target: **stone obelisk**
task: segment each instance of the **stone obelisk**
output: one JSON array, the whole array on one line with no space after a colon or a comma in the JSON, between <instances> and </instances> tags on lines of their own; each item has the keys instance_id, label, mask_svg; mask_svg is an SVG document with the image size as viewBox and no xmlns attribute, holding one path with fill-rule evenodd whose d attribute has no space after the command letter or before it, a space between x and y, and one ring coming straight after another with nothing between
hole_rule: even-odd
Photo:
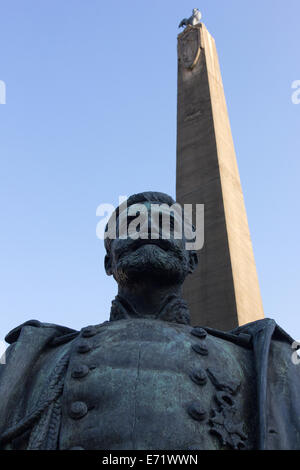
<instances>
[{"instance_id":1,"label":"stone obelisk","mask_svg":"<svg viewBox=\"0 0 300 470\"><path fill-rule=\"evenodd\" d=\"M184 286L184 296L190 306L192 323L227 330L264 317L260 291L239 174L229 120L215 42L202 22L194 26L189 25L178 37L178 94L177 117L177 170L176 193L177 201L181 203L204 204L205 227L204 232L205 239L203 248L199 252L199 266L193 275L188 278Z\"/></svg>"}]
</instances>

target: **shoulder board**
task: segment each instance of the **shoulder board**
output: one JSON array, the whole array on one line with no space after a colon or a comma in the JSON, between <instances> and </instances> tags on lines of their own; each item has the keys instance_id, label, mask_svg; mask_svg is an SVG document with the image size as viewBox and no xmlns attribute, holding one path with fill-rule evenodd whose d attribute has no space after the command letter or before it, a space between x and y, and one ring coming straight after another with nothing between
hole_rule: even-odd
<instances>
[{"instance_id":1,"label":"shoulder board","mask_svg":"<svg viewBox=\"0 0 300 470\"><path fill-rule=\"evenodd\" d=\"M5 341L10 344L15 343L18 339L20 335L22 328L26 326L30 326L38 328L51 328L56 330L57 334L54 339L57 340L60 338L66 338L66 340L70 339L80 334L76 330L66 327L58 325L47 323L42 323L37 320L29 320L20 325L9 332L5 337ZM65 341L60 341L63 342Z\"/></svg>"}]
</instances>

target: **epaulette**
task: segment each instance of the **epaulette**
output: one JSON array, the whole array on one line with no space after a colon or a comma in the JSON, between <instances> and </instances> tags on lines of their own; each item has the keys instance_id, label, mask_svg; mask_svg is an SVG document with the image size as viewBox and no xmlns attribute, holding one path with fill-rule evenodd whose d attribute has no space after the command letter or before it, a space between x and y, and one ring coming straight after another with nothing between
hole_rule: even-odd
<instances>
[{"instance_id":1,"label":"epaulette","mask_svg":"<svg viewBox=\"0 0 300 470\"><path fill-rule=\"evenodd\" d=\"M52 340L52 344L61 344L73 338L79 334L79 332L73 329L66 327L54 324L46 323L42 323L37 320L29 320L20 325L12 330L6 335L5 340L7 343L12 344L18 341L22 328L26 326L32 326L38 328L50 328L54 329L57 333Z\"/></svg>"}]
</instances>

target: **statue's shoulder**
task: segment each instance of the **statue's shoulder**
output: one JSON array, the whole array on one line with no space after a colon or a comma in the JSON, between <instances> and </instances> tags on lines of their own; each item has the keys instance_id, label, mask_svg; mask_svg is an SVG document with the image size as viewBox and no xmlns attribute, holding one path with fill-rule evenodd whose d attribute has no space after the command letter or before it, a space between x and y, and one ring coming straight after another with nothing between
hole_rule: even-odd
<instances>
[{"instance_id":1,"label":"statue's shoulder","mask_svg":"<svg viewBox=\"0 0 300 470\"><path fill-rule=\"evenodd\" d=\"M277 324L274 319L266 318L264 319L258 320L241 326L229 331L223 331L207 327L204 327L207 333L212 337L220 338L225 340L247 348L252 348L254 342L257 338L264 339L264 341L285 343L290 345L294 341L292 337Z\"/></svg>"},{"instance_id":2,"label":"statue's shoulder","mask_svg":"<svg viewBox=\"0 0 300 470\"><path fill-rule=\"evenodd\" d=\"M15 343L20 339L22 331L26 330L26 331L30 330L30 334L35 336L40 335L47 335L53 339L53 341L62 342L66 341L75 337L79 334L79 332L71 328L55 324L47 323L43 323L37 320L30 320L25 322L13 329L6 335L5 340L7 343L11 345Z\"/></svg>"},{"instance_id":3,"label":"statue's shoulder","mask_svg":"<svg viewBox=\"0 0 300 470\"><path fill-rule=\"evenodd\" d=\"M282 328L278 325L274 319L269 318L265 318L241 326L231 331L230 333L237 336L244 335L250 335L252 338L257 337L268 337L274 341L284 342L290 344L294 342L294 339Z\"/></svg>"}]
</instances>

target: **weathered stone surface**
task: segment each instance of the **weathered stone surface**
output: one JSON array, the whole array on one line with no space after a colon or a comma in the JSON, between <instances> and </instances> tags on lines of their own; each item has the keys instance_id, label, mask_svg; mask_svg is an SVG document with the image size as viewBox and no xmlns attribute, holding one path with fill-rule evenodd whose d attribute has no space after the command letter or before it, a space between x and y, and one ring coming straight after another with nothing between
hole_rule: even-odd
<instances>
[{"instance_id":1,"label":"weathered stone surface","mask_svg":"<svg viewBox=\"0 0 300 470\"><path fill-rule=\"evenodd\" d=\"M232 137L215 42L203 24L189 27L178 36L178 103L177 126L177 181L176 185L177 201L181 203L205 204L205 247L198 253L199 265L193 276L187 280L184 286L184 297L190 305L192 324L202 324L225 330L256 320L263 318L263 310L252 247ZM195 44L191 44L191 53L185 56L192 57L197 47L198 41L196 33L191 34L193 30L201 33L201 51L197 62L191 70L181 58L181 40L187 48L185 36L189 30L189 42L194 38Z\"/></svg>"}]
</instances>

